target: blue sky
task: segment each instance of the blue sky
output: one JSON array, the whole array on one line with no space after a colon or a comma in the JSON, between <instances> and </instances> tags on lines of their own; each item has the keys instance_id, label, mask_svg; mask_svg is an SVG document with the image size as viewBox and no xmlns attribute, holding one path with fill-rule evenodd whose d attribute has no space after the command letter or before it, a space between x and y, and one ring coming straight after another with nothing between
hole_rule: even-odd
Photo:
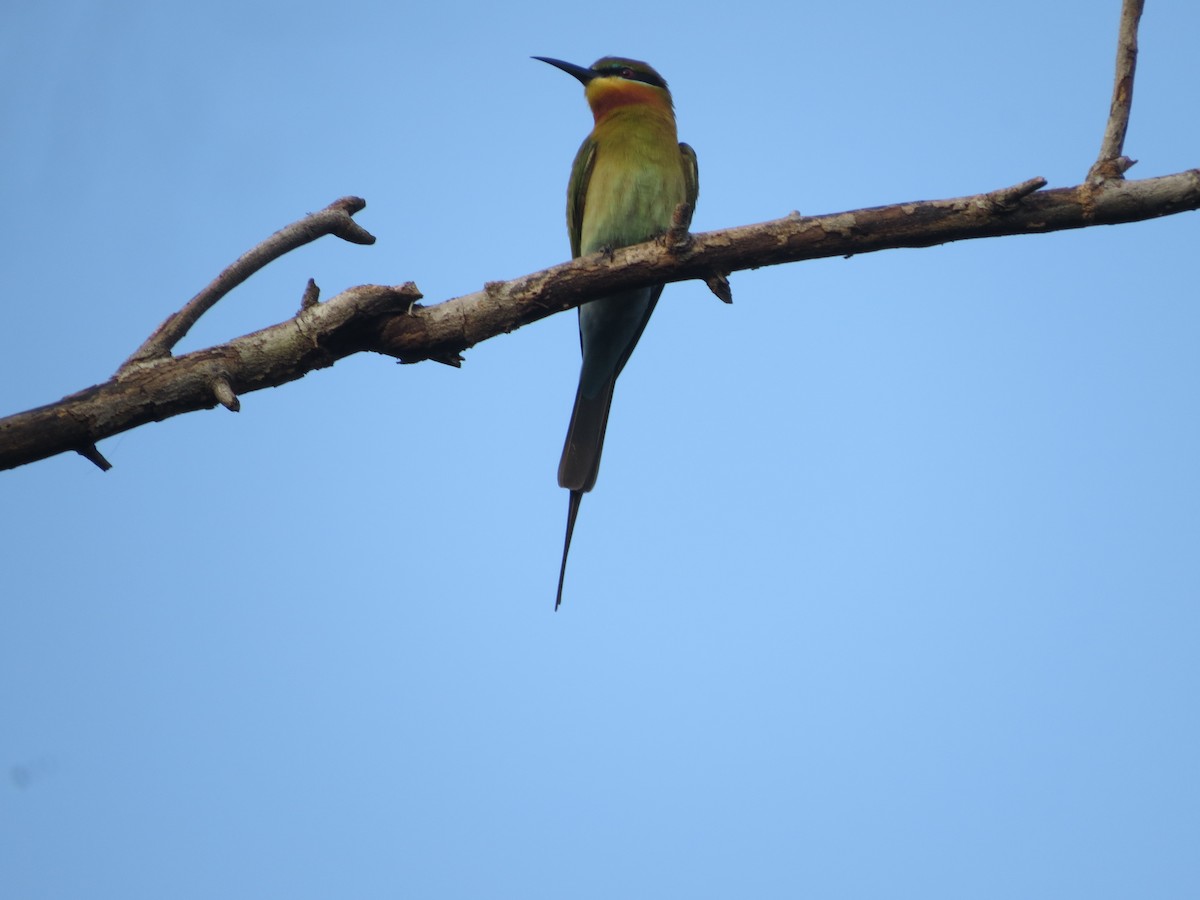
<instances>
[{"instance_id":1,"label":"blue sky","mask_svg":"<svg viewBox=\"0 0 1200 900\"><path fill-rule=\"evenodd\" d=\"M462 370L361 355L279 389L244 396L240 415L217 409L145 427L101 443L112 472L67 455L0 475L4 572L0 642L0 896L16 898L403 897L1185 897L1200 891L1200 653L1200 377L1195 215L1140 224L838 259L736 274L731 308L694 283L669 287L617 390L602 476L580 511L562 611L551 612L567 499L554 480L579 364L574 315L560 315L472 349ZM588 62L612 53L650 60L674 88L681 135L700 155L699 232L778 217L974 193L1044 175L1054 187L1081 182L1097 152L1109 99L1119 2L648 4L10 3L0 18L0 251L7 299L0 341L0 413L21 411L106 379L161 320L258 239L347 193L368 199L357 219L379 238L369 249L326 238L261 272L204 318L180 349L196 349L290 317L310 275L328 296L352 284L417 282L431 303L562 261L569 254L562 211L570 159L591 123L577 83L529 55ZM1139 178L1200 166L1196 3L1148 3L1128 149Z\"/></svg>"}]
</instances>

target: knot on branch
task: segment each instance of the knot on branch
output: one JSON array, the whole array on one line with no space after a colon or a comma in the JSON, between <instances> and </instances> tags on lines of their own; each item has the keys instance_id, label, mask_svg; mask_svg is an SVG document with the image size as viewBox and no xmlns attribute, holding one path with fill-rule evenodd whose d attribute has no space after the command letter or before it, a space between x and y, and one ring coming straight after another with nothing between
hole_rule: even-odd
<instances>
[{"instance_id":1,"label":"knot on branch","mask_svg":"<svg viewBox=\"0 0 1200 900\"><path fill-rule=\"evenodd\" d=\"M224 407L232 412L236 412L240 411L240 401L227 378L220 376L213 381L211 386L216 400Z\"/></svg>"},{"instance_id":2,"label":"knot on branch","mask_svg":"<svg viewBox=\"0 0 1200 900\"><path fill-rule=\"evenodd\" d=\"M1024 198L1046 186L1047 182L1045 178L1035 177L1017 185L997 190L983 195L983 205L988 212L1003 214L1014 212L1020 205Z\"/></svg>"},{"instance_id":3,"label":"knot on branch","mask_svg":"<svg viewBox=\"0 0 1200 900\"><path fill-rule=\"evenodd\" d=\"M301 312L318 304L320 291L314 279L310 278L303 293L300 306Z\"/></svg>"},{"instance_id":4,"label":"knot on branch","mask_svg":"<svg viewBox=\"0 0 1200 900\"><path fill-rule=\"evenodd\" d=\"M75 448L76 452L95 465L102 471L107 471L112 468L112 464L103 456L94 443Z\"/></svg>"},{"instance_id":5,"label":"knot on branch","mask_svg":"<svg viewBox=\"0 0 1200 900\"><path fill-rule=\"evenodd\" d=\"M1125 172L1138 162L1126 156L1120 156L1115 158L1098 160L1090 169L1086 178L1086 183L1095 186L1110 180L1123 180Z\"/></svg>"}]
</instances>

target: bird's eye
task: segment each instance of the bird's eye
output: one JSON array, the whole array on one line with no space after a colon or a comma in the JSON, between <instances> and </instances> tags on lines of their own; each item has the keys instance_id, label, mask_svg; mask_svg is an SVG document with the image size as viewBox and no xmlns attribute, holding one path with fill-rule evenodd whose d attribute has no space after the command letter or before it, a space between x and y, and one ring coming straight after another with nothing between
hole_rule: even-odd
<instances>
[{"instance_id":1,"label":"bird's eye","mask_svg":"<svg viewBox=\"0 0 1200 900\"><path fill-rule=\"evenodd\" d=\"M619 74L624 78L631 79L635 77L635 71L628 67L625 67L621 69Z\"/></svg>"}]
</instances>

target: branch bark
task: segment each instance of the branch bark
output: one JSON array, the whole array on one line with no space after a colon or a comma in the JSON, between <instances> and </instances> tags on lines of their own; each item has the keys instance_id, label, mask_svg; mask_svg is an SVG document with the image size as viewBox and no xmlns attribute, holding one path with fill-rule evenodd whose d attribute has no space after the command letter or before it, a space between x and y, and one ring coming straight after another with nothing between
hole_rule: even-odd
<instances>
[{"instance_id":1,"label":"branch bark","mask_svg":"<svg viewBox=\"0 0 1200 900\"><path fill-rule=\"evenodd\" d=\"M87 388L54 403L0 420L0 468L10 468L63 452L76 451L104 469L109 468L94 446L97 440L155 421L221 404L236 412L240 405L237 394L280 385L367 348L363 338L371 339L377 319L404 314L420 295L412 284L397 287L364 285L344 292L328 302L309 307L290 320L219 345L177 357L166 357L123 368L107 382Z\"/></svg>"},{"instance_id":2,"label":"branch bark","mask_svg":"<svg viewBox=\"0 0 1200 900\"><path fill-rule=\"evenodd\" d=\"M463 351L482 341L617 290L694 278L719 285L730 272L782 263L908 247L926 247L958 240L1040 233L1145 220L1200 208L1200 168L1171 175L1138 181L1116 180L1042 192L1043 179L968 197L906 203L818 216L791 215L774 221L700 234L684 235L588 256L509 281L487 283L482 290L426 308L416 303L421 294L412 283L396 287L366 285L352 288L322 303L315 300L315 287L305 291L306 304L293 319L217 346L178 357L160 356L124 366L109 380L54 403L0 420L0 470L72 450L102 464L95 442L146 423L221 404L236 410L240 394L285 383L355 352L374 351L409 363L429 359L457 365Z\"/></svg>"},{"instance_id":3,"label":"branch bark","mask_svg":"<svg viewBox=\"0 0 1200 900\"><path fill-rule=\"evenodd\" d=\"M1137 53L1137 34L1145 0L1124 0L1119 28L1113 91L1108 118L1098 158L1088 173L1087 183L1096 184L1112 178L1120 179L1136 161L1122 155L1131 112Z\"/></svg>"}]
</instances>

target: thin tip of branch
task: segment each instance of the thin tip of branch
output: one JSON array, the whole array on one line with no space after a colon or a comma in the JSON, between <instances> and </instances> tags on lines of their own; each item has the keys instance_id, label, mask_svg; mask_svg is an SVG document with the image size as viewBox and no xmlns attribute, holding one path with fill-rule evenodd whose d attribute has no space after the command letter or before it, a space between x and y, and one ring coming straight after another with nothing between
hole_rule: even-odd
<instances>
[{"instance_id":1,"label":"thin tip of branch","mask_svg":"<svg viewBox=\"0 0 1200 900\"><path fill-rule=\"evenodd\" d=\"M347 216L345 219L334 223L331 229L331 234L348 242L363 245L370 245L376 242L376 237Z\"/></svg>"},{"instance_id":2,"label":"thin tip of branch","mask_svg":"<svg viewBox=\"0 0 1200 900\"><path fill-rule=\"evenodd\" d=\"M102 471L107 471L112 468L112 464L102 455L95 444L90 444L83 447L76 448L76 452L95 465Z\"/></svg>"},{"instance_id":3,"label":"thin tip of branch","mask_svg":"<svg viewBox=\"0 0 1200 900\"><path fill-rule=\"evenodd\" d=\"M309 278L301 300L300 309L302 311L318 304L320 291L314 280L315 279Z\"/></svg>"},{"instance_id":4,"label":"thin tip of branch","mask_svg":"<svg viewBox=\"0 0 1200 900\"><path fill-rule=\"evenodd\" d=\"M351 215L355 214L365 208L367 203L363 198L355 196L346 196L339 199L330 204L328 208L334 208L341 209Z\"/></svg>"},{"instance_id":5,"label":"thin tip of branch","mask_svg":"<svg viewBox=\"0 0 1200 900\"><path fill-rule=\"evenodd\" d=\"M353 215L365 208L366 202L362 197L348 196L333 202L325 209L341 214L332 224L329 233L349 242L364 245L369 245L375 242L376 238L352 219Z\"/></svg>"},{"instance_id":6,"label":"thin tip of branch","mask_svg":"<svg viewBox=\"0 0 1200 900\"><path fill-rule=\"evenodd\" d=\"M716 273L705 278L705 282L714 295L723 302L731 305L733 301L731 285L726 274Z\"/></svg>"},{"instance_id":7,"label":"thin tip of branch","mask_svg":"<svg viewBox=\"0 0 1200 900\"><path fill-rule=\"evenodd\" d=\"M220 404L232 412L236 412L240 411L240 401L231 386L228 380L224 378L216 378L211 385L215 398Z\"/></svg>"},{"instance_id":8,"label":"thin tip of branch","mask_svg":"<svg viewBox=\"0 0 1200 900\"><path fill-rule=\"evenodd\" d=\"M1046 186L1048 180L1039 176L1027 180L1019 184L987 193L985 202L987 206L997 212L1012 212L1019 206L1021 200Z\"/></svg>"}]
</instances>

